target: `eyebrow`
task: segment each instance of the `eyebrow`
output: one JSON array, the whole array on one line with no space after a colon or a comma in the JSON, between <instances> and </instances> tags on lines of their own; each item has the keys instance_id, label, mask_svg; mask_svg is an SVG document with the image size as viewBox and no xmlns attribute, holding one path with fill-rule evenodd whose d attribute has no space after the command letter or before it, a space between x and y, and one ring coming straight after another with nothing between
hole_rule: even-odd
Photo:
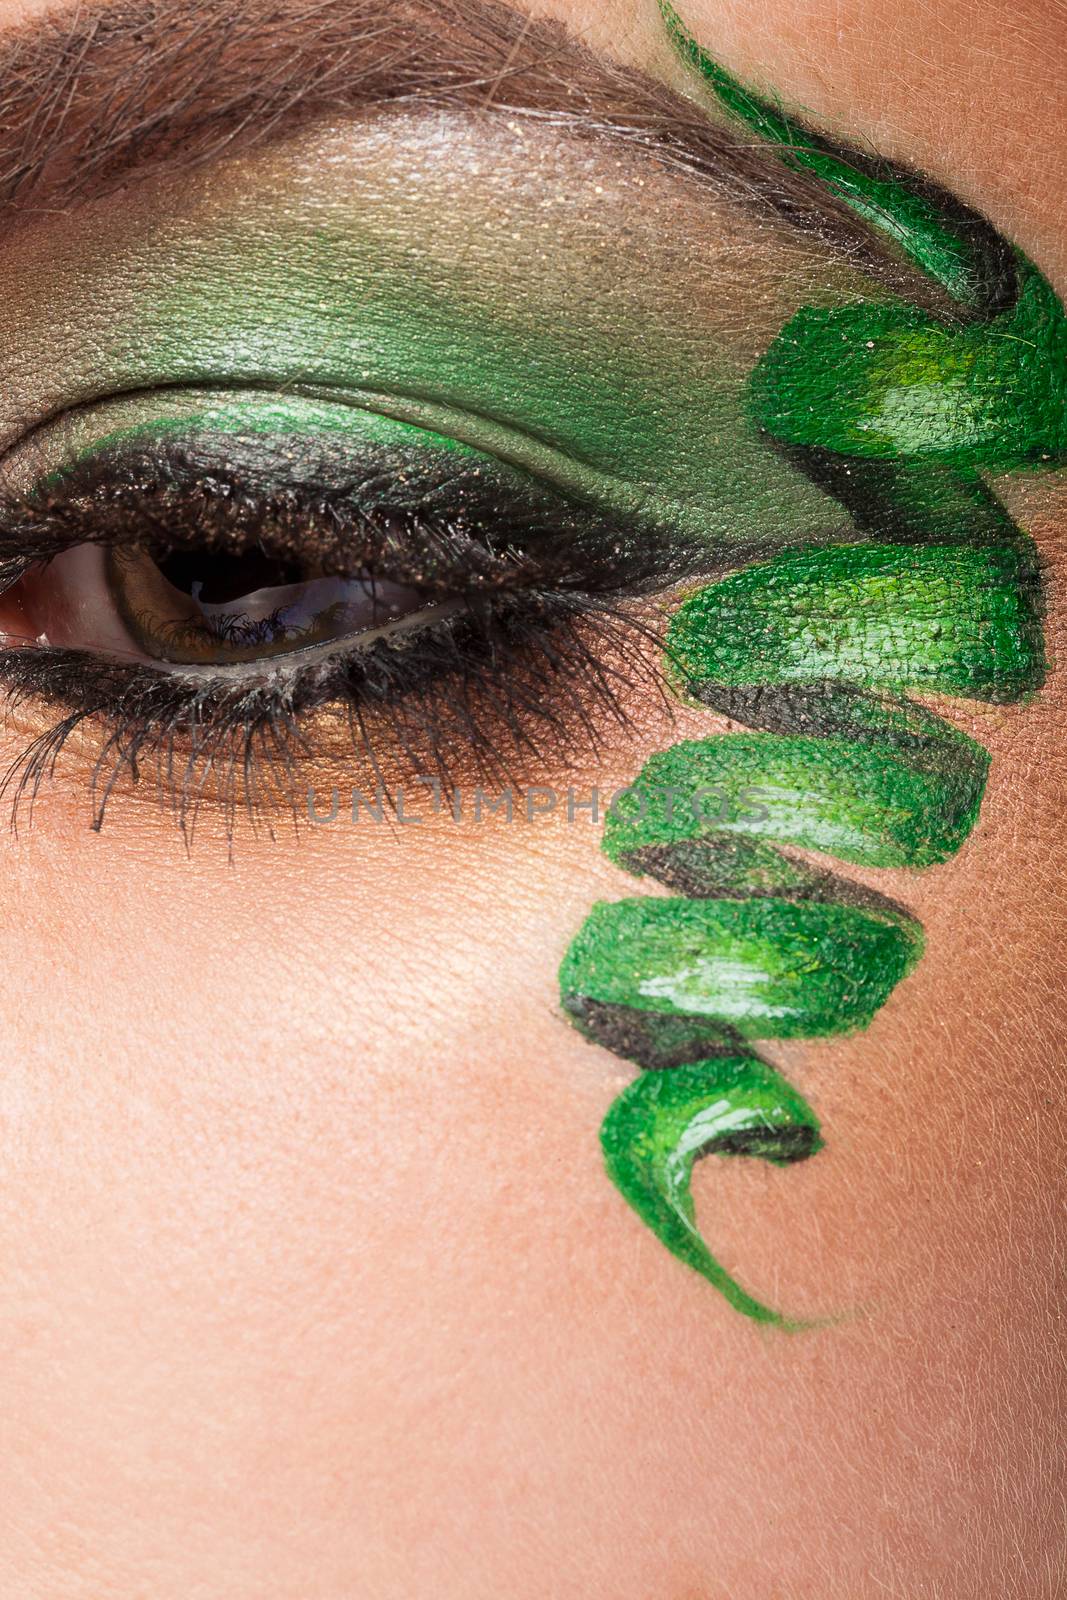
<instances>
[{"instance_id":1,"label":"eyebrow","mask_svg":"<svg viewBox=\"0 0 1067 1600\"><path fill-rule=\"evenodd\" d=\"M712 187L716 196L790 222L915 302L930 302L932 287L809 175L788 169L767 146L707 114L699 105L642 72L617 65L595 54L556 23L533 19L496 0L122 0L117 4L55 12L18 26L0 45L0 226L31 223L166 168L189 168L289 134L302 125L392 105L452 107L531 118L576 135L620 143Z\"/></svg>"}]
</instances>

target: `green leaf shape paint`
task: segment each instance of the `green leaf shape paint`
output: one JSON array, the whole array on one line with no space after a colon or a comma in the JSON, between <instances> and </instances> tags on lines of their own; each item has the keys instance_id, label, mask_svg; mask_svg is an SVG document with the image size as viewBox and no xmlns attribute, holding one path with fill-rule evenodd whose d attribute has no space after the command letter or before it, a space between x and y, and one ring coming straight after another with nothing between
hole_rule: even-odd
<instances>
[{"instance_id":1,"label":"green leaf shape paint","mask_svg":"<svg viewBox=\"0 0 1067 1600\"><path fill-rule=\"evenodd\" d=\"M785 327L754 370L751 387L751 416L776 440L868 459L927 459L1003 472L1060 458L1067 452L1067 320L1051 287L1025 263L1020 268L1023 289L1013 310L989 322L948 329L908 307L863 304L831 309L803 308Z\"/></svg>"},{"instance_id":2,"label":"green leaf shape paint","mask_svg":"<svg viewBox=\"0 0 1067 1600\"><path fill-rule=\"evenodd\" d=\"M863 542L796 549L707 585L684 601L667 630L667 665L680 691L757 730L687 741L652 757L607 818L602 849L614 863L685 895L596 904L565 955L560 974L563 1006L584 1035L647 1070L612 1104L601 1131L607 1170L623 1196L670 1251L711 1282L738 1312L785 1329L797 1326L746 1294L711 1254L697 1227L689 1186L694 1155L717 1149L799 1161L822 1145L813 1113L746 1042L837 1035L866 1027L923 953L922 929L900 906L793 852L811 850L864 867L927 868L952 858L978 822L989 764L987 752L933 713L898 696L907 689L1013 703L1040 687L1046 669L1040 575L1034 549L978 473L1052 464L1067 457L1067 321L1049 285L980 219L897 170L837 150L740 86L694 42L666 0L660 2L673 41L725 108L895 243L960 304L958 321L886 303L802 308L761 358L750 381L750 415L760 430L847 510Z\"/></svg>"},{"instance_id":3,"label":"green leaf shape paint","mask_svg":"<svg viewBox=\"0 0 1067 1600\"><path fill-rule=\"evenodd\" d=\"M566 954L559 976L564 1009L587 1001L649 1013L700 1018L707 1025L709 1038L794 1039L845 1033L865 1027L921 955L923 938L917 924L902 916L880 915L848 905L797 904L772 898L689 900L645 898L596 903Z\"/></svg>"},{"instance_id":4,"label":"green leaf shape paint","mask_svg":"<svg viewBox=\"0 0 1067 1600\"><path fill-rule=\"evenodd\" d=\"M1037 571L1021 552L1011 548L973 548L963 545L897 546L874 543L803 551L748 568L697 593L683 604L668 628L666 648L673 672L699 698L703 685L743 685L836 680L872 687L907 687L990 700L1015 700L1039 685L1045 671Z\"/></svg>"},{"instance_id":5,"label":"green leaf shape paint","mask_svg":"<svg viewBox=\"0 0 1067 1600\"><path fill-rule=\"evenodd\" d=\"M752 1156L781 1166L813 1155L821 1145L818 1123L809 1105L783 1078L754 1056L687 1063L668 1073L645 1073L617 1098L602 1125L601 1140L607 1171L625 1199L673 1254L709 1281L735 1309L756 1321L787 1329L799 1327L746 1292L712 1255L697 1228L689 1184L696 1159L711 1154Z\"/></svg>"}]
</instances>

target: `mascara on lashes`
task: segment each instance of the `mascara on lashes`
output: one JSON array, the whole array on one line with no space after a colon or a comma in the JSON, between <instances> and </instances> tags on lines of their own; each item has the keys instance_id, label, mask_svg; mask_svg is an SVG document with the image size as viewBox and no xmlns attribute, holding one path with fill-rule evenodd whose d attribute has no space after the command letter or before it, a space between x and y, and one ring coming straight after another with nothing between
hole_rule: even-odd
<instances>
[{"instance_id":1,"label":"mascara on lashes","mask_svg":"<svg viewBox=\"0 0 1067 1600\"><path fill-rule=\"evenodd\" d=\"M479 452L352 406L328 406L317 439L303 398L287 399L283 410L302 422L295 438L278 432L279 403L263 393L215 395L189 392L125 400L37 434L16 466L31 492L0 507L0 552L8 609L35 581L31 569L73 546L72 556L102 548L179 553L211 557L258 548L284 562L314 559L318 573L366 568L377 583L408 583L428 612L403 629L392 626L366 647L357 638L221 667L144 663L85 629L60 646L41 647L31 605L0 651L0 675L9 696L31 697L57 710L55 723L30 744L7 780L14 806L43 782L63 746L84 723L97 726L91 782L94 826L100 826L119 777L156 773L183 824L209 795L231 822L237 807L292 805L293 760L343 745L347 755L420 773L498 777L536 749L551 748L559 759L596 736L596 721L624 722L620 685L655 682L657 670L638 646L647 629L628 604L688 563L697 571L704 552L653 528L621 525ZM227 638L246 643L256 620L239 617L227 623ZM303 739L314 718L315 743Z\"/></svg>"}]
</instances>

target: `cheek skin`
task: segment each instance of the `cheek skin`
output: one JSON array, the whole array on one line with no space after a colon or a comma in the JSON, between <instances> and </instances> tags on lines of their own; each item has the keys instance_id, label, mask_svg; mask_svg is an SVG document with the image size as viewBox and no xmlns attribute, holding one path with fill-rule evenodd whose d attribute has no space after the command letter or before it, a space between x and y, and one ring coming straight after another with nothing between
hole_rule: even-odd
<instances>
[{"instance_id":1,"label":"cheek skin","mask_svg":"<svg viewBox=\"0 0 1067 1600\"><path fill-rule=\"evenodd\" d=\"M1028 728L970 727L995 754L989 830L934 878L879 873L879 886L917 901L933 952L863 1040L781 1048L781 1060L834 1137L817 1161L779 1173L759 1162L703 1162L693 1190L718 1256L758 1294L806 1319L866 1306L836 1327L769 1346L667 1255L605 1183L596 1139L600 1121L631 1074L560 1026L553 979L566 939L596 895L619 899L633 882L598 856L586 827L501 825L485 835L314 830L300 844L241 841L233 869L206 834L191 858L138 807L120 809L99 837L85 832L81 801L45 801L35 831L5 848L36 891L3 926L2 959L21 976L22 1009L5 1038L7 1184L0 1242L13 1291L3 1297L4 1407L21 1447L2 1470L10 1570L60 1572L41 1594L126 1594L143 1581L150 1528L155 1594L284 1600L301 1591L542 1600L546 1569L566 1600L760 1594L785 1571L802 1600L853 1600L855 1573L941 1584L952 1599L1012 1591L1007 1529L1024 1516L1036 1548L1055 1548L1045 1493L1054 1476L1056 1395L1040 1381L1043 1310L1031 1259L1047 1259L1058 1165L1049 1129L1055 1044L1034 1011L1055 980L1046 902L1022 891L1060 846L1048 830L1054 767L1035 712ZM665 740L651 712L632 745L577 781L620 786ZM974 882L1014 932L1010 944L973 912ZM751 1507L775 1504L775 1540ZM703 711L676 733L708 732Z\"/></svg>"}]
</instances>

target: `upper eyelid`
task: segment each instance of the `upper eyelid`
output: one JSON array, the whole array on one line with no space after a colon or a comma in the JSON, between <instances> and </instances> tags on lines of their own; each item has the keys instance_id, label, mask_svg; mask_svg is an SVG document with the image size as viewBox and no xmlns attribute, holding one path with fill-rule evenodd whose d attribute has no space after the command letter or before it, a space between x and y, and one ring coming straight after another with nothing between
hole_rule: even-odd
<instances>
[{"instance_id":1,"label":"upper eyelid","mask_svg":"<svg viewBox=\"0 0 1067 1600\"><path fill-rule=\"evenodd\" d=\"M348 409L354 417L391 420L466 447L505 470L526 477L588 509L589 515L703 547L709 569L736 542L730 517L736 514L737 489L721 481L717 503L677 485L667 473L660 482L599 468L525 430L513 420L501 421L477 412L416 397L350 392L321 385L290 383L283 395L289 405L301 400ZM272 386L236 383L226 388L188 383L105 395L34 425L18 444L0 458L0 510L6 476L9 504L13 493L24 496L52 462L63 463L72 419L108 417L128 404L158 407L161 416L186 409L193 427L197 409L243 396L270 406L282 398ZM765 447L754 439L748 446L767 475L774 471L777 484L788 470L776 467ZM819 512L823 531L843 530L845 518L828 500ZM775 548L787 535L786 529L768 527L759 540ZM58 456L44 454L50 428L58 429ZM750 499L753 486L746 480L745 496ZM826 498L812 489L812 496L820 503Z\"/></svg>"},{"instance_id":2,"label":"upper eyelid","mask_svg":"<svg viewBox=\"0 0 1067 1600\"><path fill-rule=\"evenodd\" d=\"M365 392L361 401L379 411L419 422L487 449L498 458L526 470L530 470L565 489L626 516L648 510L648 486L653 478L645 465L627 474L624 469L617 474L599 470L590 460L580 461L580 436L567 452L557 450L536 434L536 419L510 417L498 431L495 417L483 410L481 414L473 413L475 428L467 433L463 413L453 406L442 407L422 394L410 400L417 410L408 411L409 398L396 391L388 394ZM782 170L774 154L762 153L775 169L776 181L781 182ZM412 8L401 7L405 19L418 12L421 1ZM708 391L701 391L701 405ZM315 393L314 386L308 385L308 393ZM702 479L700 488L708 488Z\"/></svg>"},{"instance_id":3,"label":"upper eyelid","mask_svg":"<svg viewBox=\"0 0 1067 1600\"><path fill-rule=\"evenodd\" d=\"M214 426L197 428L196 410L163 433L142 415L125 434L113 430L120 403L106 408L101 445L74 453L21 496L0 501L0 569L12 583L29 567L78 543L163 543L170 547L234 549L258 543L280 555L299 554L338 574L366 565L428 591L485 591L552 582L623 589L673 581L705 554L671 530L612 515L603 507L562 493L551 483L450 441L367 413L368 432L278 433L269 393L251 414L263 428L240 433L241 409L210 413ZM422 531L411 543L403 530L409 523ZM278 477L279 458L285 462L287 478Z\"/></svg>"},{"instance_id":4,"label":"upper eyelid","mask_svg":"<svg viewBox=\"0 0 1067 1600\"><path fill-rule=\"evenodd\" d=\"M647 509L647 491L577 458L574 451L563 451L533 431L473 410L436 402L429 394L375 391L291 382L285 388L285 396L326 402L402 423L469 447L504 465L544 480L558 490L591 501L620 516L636 517ZM163 410L171 397L203 398L205 404L230 394L261 392L267 402L278 397L271 385L239 384L229 389L219 384L184 383L109 393L81 402L78 407L34 419L30 428L0 453L0 483L13 462L23 458L35 476L40 470L34 461L35 441L74 412L90 412L100 401L110 404L141 396L158 396ZM27 473L16 469L17 478L24 481Z\"/></svg>"},{"instance_id":5,"label":"upper eyelid","mask_svg":"<svg viewBox=\"0 0 1067 1600\"><path fill-rule=\"evenodd\" d=\"M623 141L630 151L637 145L652 159L666 160L669 154L707 181L722 186L738 204L749 207L785 205L794 226L815 220L822 244L849 250L858 236L871 245L870 230L857 225L846 207L833 205L824 193L815 205L809 180L784 168L775 153L757 148L692 109L652 80L607 68L572 45L561 46L559 33L527 27L517 13L489 5L463 15L488 19L474 51L483 63L507 44L509 98L532 109L552 103L553 94L568 106L567 114L554 112L549 126L560 124L572 130L586 125L586 108L573 112L574 99L582 107L584 90L575 95L575 83L587 85L589 112L601 105L598 96L608 96L613 115L599 119L597 139ZM680 521L699 515L692 486L681 484L673 503L659 466L669 455L671 441L656 437L656 460L619 461L619 471L612 471L617 456L598 463L583 455L581 434L572 428L564 449L538 433L538 417L529 409L498 422L488 404L470 412L474 423L469 431L462 407L441 404L425 394L404 395L396 385L387 393L368 388L359 399L367 407L449 434L623 517L649 514ZM107 75L111 54L131 44L128 22L120 19L113 30L89 40L70 85L74 101L94 74ZM429 81L420 75L445 61L454 77L461 60L450 42L444 57L414 55L402 68L407 92L418 95ZM437 21L447 9L437 0L409 0L390 8L401 31L431 11ZM672 109L674 148L658 134L650 138L648 116L652 106L668 104ZM473 93L476 81L469 71L449 85L449 99L486 104ZM23 167L22 203L33 193L33 184L50 175L30 158ZM255 46L257 21L236 10L248 30L233 45ZM381 22L376 0L365 0L359 18ZM380 103L389 100L397 86L384 79L376 85ZM360 101L374 101L375 81L359 81ZM77 112L73 112L68 143L72 153L80 133ZM23 62L22 80L15 71L11 92L15 99L29 76ZM828 508L809 497L808 517L825 516ZM120 371L114 374L120 387L144 374ZM123 169L119 134L118 164L108 167L109 182ZM181 40L167 59L170 72L181 57ZM334 14L329 6L318 14L327 32ZM235 103L240 102L240 79L226 86ZM706 473L695 487L707 503ZM893 269L894 288L901 288L898 262ZM289 386L313 395L314 384ZM214 67L198 64L195 72L210 74ZM635 396L626 392L623 402L632 408ZM472 408L485 400L484 394L472 398ZM555 46L550 59L544 53L549 41ZM373 46L380 58L383 47L381 38ZM243 373L233 373L234 381L247 381ZM226 313L237 323L237 313L230 307ZM246 283L238 281L239 292L248 292ZM196 75L198 90L206 82ZM320 38L309 47L313 56ZM684 142L679 128L692 138ZM388 380L392 373L374 374ZM219 366L218 377L229 377ZM299 103L311 108L313 99ZM645 408L653 414L655 402Z\"/></svg>"},{"instance_id":6,"label":"upper eyelid","mask_svg":"<svg viewBox=\"0 0 1067 1600\"><path fill-rule=\"evenodd\" d=\"M428 450L435 435L484 457L488 468L515 475L516 488L524 478L584 507L590 519L609 519L621 527L658 526L676 531L681 544L680 519L671 517L669 507L660 506L657 517L650 514L648 488L575 461L570 455L508 424L414 398L407 403L396 395L347 396L315 386L291 385L286 392L289 403L304 397L346 407L369 422L384 420L411 426L413 436L426 429ZM9 489L7 500L30 491L45 469L40 444L52 426L62 426L63 414L37 425L29 435L0 457L0 558L17 559L19 535L13 540L5 534L3 490L6 464ZM157 396L162 409L180 399L190 404L189 426L195 426L197 406L245 395L260 397L267 408L278 400L273 391L202 389L194 385L181 385L172 390L142 391L107 397L105 414L113 414L126 399L148 403ZM360 440L357 432L352 439L353 461L357 461ZM79 413L93 415L94 406L78 407Z\"/></svg>"}]
</instances>

